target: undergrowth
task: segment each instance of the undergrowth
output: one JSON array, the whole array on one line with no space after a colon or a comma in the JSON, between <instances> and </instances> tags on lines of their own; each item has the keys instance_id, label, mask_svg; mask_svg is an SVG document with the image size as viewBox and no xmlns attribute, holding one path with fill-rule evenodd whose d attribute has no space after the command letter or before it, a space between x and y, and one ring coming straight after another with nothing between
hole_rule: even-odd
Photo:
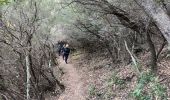
<instances>
[{"instance_id":1,"label":"undergrowth","mask_svg":"<svg viewBox=\"0 0 170 100\"><path fill-rule=\"evenodd\" d=\"M138 79L138 81L136 87L132 93L133 98L135 98L137 100L167 100L166 91L166 87L160 84L158 80L158 76L157 78L153 73L149 72L143 72Z\"/></svg>"}]
</instances>

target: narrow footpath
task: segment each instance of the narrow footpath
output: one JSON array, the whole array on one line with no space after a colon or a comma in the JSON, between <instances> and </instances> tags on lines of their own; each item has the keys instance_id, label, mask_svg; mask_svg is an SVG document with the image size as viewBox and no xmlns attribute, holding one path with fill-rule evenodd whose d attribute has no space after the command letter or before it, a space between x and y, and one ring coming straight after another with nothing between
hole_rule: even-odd
<instances>
[{"instance_id":1,"label":"narrow footpath","mask_svg":"<svg viewBox=\"0 0 170 100\"><path fill-rule=\"evenodd\" d=\"M59 59L60 65L60 67L63 69L64 73L63 79L62 82L65 86L66 88L65 92L62 94L61 95L58 100L85 100L85 89L83 88L83 84L82 77L78 72L76 68L71 64L68 61L68 64L64 64L66 63L62 60L62 58Z\"/></svg>"}]
</instances>

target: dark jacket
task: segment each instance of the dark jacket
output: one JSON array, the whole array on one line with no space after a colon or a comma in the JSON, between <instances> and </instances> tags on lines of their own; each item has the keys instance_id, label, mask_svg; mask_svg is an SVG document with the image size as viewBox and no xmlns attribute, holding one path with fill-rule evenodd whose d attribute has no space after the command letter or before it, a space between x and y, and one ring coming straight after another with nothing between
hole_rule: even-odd
<instances>
[{"instance_id":1,"label":"dark jacket","mask_svg":"<svg viewBox=\"0 0 170 100\"><path fill-rule=\"evenodd\" d=\"M66 47L65 49L64 47L64 54L69 55L70 51L70 48Z\"/></svg>"}]
</instances>

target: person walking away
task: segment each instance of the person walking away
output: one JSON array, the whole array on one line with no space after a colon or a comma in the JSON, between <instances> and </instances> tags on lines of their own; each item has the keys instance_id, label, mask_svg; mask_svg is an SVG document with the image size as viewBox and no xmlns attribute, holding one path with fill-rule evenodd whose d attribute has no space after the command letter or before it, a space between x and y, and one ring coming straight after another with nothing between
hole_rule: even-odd
<instances>
[{"instance_id":1,"label":"person walking away","mask_svg":"<svg viewBox=\"0 0 170 100\"><path fill-rule=\"evenodd\" d=\"M58 44L58 51L59 57L61 54L61 52L63 45L62 41L59 41Z\"/></svg>"},{"instance_id":2,"label":"person walking away","mask_svg":"<svg viewBox=\"0 0 170 100\"><path fill-rule=\"evenodd\" d=\"M70 50L68 43L64 49L64 58L66 65L67 63L67 62L70 51Z\"/></svg>"},{"instance_id":3,"label":"person walking away","mask_svg":"<svg viewBox=\"0 0 170 100\"><path fill-rule=\"evenodd\" d=\"M64 51L66 46L65 43L61 49L61 52L63 60L64 60Z\"/></svg>"}]
</instances>

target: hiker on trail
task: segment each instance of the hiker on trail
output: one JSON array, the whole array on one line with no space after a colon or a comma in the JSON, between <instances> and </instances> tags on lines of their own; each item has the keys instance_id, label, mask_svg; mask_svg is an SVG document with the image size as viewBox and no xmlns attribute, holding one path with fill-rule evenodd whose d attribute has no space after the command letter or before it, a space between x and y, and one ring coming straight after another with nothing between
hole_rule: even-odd
<instances>
[{"instance_id":1,"label":"hiker on trail","mask_svg":"<svg viewBox=\"0 0 170 100\"><path fill-rule=\"evenodd\" d=\"M70 49L68 44L66 44L66 47L64 49L63 60L65 60L66 65L67 63L68 58L70 51Z\"/></svg>"},{"instance_id":2,"label":"hiker on trail","mask_svg":"<svg viewBox=\"0 0 170 100\"><path fill-rule=\"evenodd\" d=\"M59 57L61 55L61 51L63 47L64 43L62 41L58 41L58 51Z\"/></svg>"},{"instance_id":3,"label":"hiker on trail","mask_svg":"<svg viewBox=\"0 0 170 100\"><path fill-rule=\"evenodd\" d=\"M66 45L65 43L61 49L61 52L63 60L64 60L64 52Z\"/></svg>"}]
</instances>

